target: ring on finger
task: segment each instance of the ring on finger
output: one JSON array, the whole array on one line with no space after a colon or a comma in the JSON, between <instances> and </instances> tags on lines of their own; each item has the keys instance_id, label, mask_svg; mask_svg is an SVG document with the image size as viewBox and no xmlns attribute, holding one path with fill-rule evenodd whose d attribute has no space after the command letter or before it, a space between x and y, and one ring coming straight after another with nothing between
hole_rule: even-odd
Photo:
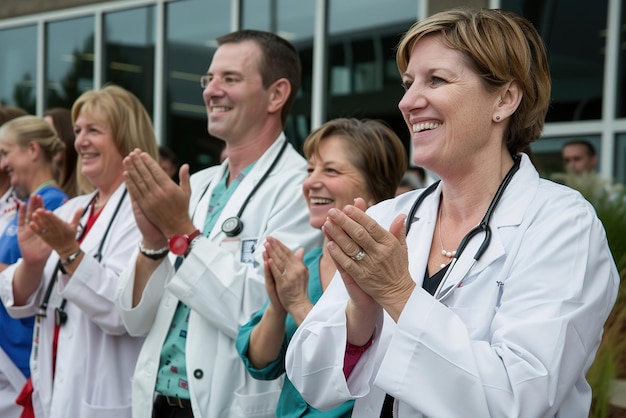
<instances>
[{"instance_id":1,"label":"ring on finger","mask_svg":"<svg viewBox=\"0 0 626 418\"><path fill-rule=\"evenodd\" d=\"M281 276L285 277L284 276L286 275L287 271L287 270L288 269L284 268L281 274Z\"/></svg>"},{"instance_id":2,"label":"ring on finger","mask_svg":"<svg viewBox=\"0 0 626 418\"><path fill-rule=\"evenodd\" d=\"M350 257L355 261L359 261L363 260L366 254L362 249L355 255Z\"/></svg>"}]
</instances>

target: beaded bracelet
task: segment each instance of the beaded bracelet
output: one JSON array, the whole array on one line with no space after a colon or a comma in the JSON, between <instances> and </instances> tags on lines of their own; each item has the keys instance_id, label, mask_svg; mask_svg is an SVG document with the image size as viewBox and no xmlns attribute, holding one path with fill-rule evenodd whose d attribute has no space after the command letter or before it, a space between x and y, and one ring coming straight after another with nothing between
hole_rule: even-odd
<instances>
[{"instance_id":1,"label":"beaded bracelet","mask_svg":"<svg viewBox=\"0 0 626 418\"><path fill-rule=\"evenodd\" d=\"M169 251L169 247L167 246L164 247L159 249L153 249L145 248L142 243L139 243L139 252L145 256L153 260L158 260L163 258L167 255Z\"/></svg>"}]
</instances>

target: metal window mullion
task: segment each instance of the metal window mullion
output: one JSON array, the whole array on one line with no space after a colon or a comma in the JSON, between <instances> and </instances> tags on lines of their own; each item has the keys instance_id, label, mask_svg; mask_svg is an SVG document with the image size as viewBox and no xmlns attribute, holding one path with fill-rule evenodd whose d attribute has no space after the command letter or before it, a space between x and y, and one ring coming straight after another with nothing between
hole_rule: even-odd
<instances>
[{"instance_id":1,"label":"metal window mullion","mask_svg":"<svg viewBox=\"0 0 626 418\"><path fill-rule=\"evenodd\" d=\"M616 109L618 77L618 57L619 51L621 7L621 0L608 0L606 40L604 70L602 114L603 126L601 139L600 168L600 174L606 178L612 178L614 173L614 155L615 142L614 121L616 117Z\"/></svg>"},{"instance_id":2,"label":"metal window mullion","mask_svg":"<svg viewBox=\"0 0 626 418\"><path fill-rule=\"evenodd\" d=\"M165 140L164 126L165 98L165 93L164 89L167 81L165 71L165 33L166 29L165 20L165 2L161 0L155 5L156 9L155 48L154 46L154 80L153 115L153 125L158 144L163 145Z\"/></svg>"},{"instance_id":3,"label":"metal window mullion","mask_svg":"<svg viewBox=\"0 0 626 418\"><path fill-rule=\"evenodd\" d=\"M324 123L326 118L327 102L327 79L325 71L328 59L328 0L317 0L316 5L314 34L313 53L313 66L312 83L311 106L311 130L315 129Z\"/></svg>"},{"instance_id":4,"label":"metal window mullion","mask_svg":"<svg viewBox=\"0 0 626 418\"><path fill-rule=\"evenodd\" d=\"M103 52L104 48L103 41L104 43L104 24L103 19L104 19L102 10L96 10L94 14L94 58L93 81L93 88L98 89L102 86L104 78L103 74L105 65Z\"/></svg>"},{"instance_id":5,"label":"metal window mullion","mask_svg":"<svg viewBox=\"0 0 626 418\"><path fill-rule=\"evenodd\" d=\"M242 27L243 18L242 11L243 8L242 5L243 0L231 0L231 30L234 31L240 30Z\"/></svg>"},{"instance_id":6,"label":"metal window mullion","mask_svg":"<svg viewBox=\"0 0 626 418\"><path fill-rule=\"evenodd\" d=\"M35 74L36 88L35 92L36 94L36 115L43 116L46 107L45 98L45 89L46 85L45 68L45 31L46 23L44 19L39 19L37 23L37 43L36 52L37 56L36 61L36 76Z\"/></svg>"}]
</instances>

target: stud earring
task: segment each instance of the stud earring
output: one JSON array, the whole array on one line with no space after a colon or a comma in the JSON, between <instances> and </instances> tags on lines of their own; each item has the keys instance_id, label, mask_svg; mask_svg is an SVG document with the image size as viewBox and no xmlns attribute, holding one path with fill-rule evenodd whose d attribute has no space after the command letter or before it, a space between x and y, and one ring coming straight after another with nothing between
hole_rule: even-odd
<instances>
[{"instance_id":1,"label":"stud earring","mask_svg":"<svg viewBox=\"0 0 626 418\"><path fill-rule=\"evenodd\" d=\"M500 116L497 115L495 118L496 121L499 121L501 119Z\"/></svg>"}]
</instances>

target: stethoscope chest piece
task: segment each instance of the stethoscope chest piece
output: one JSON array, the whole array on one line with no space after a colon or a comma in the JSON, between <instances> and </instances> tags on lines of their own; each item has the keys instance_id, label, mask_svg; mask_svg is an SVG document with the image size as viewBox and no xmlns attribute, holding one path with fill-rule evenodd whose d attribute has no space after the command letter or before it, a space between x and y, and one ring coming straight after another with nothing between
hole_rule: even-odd
<instances>
[{"instance_id":1,"label":"stethoscope chest piece","mask_svg":"<svg viewBox=\"0 0 626 418\"><path fill-rule=\"evenodd\" d=\"M234 237L238 235L242 232L243 228L243 223L238 216L234 216L226 219L223 223L221 228L224 233L229 237Z\"/></svg>"}]
</instances>

